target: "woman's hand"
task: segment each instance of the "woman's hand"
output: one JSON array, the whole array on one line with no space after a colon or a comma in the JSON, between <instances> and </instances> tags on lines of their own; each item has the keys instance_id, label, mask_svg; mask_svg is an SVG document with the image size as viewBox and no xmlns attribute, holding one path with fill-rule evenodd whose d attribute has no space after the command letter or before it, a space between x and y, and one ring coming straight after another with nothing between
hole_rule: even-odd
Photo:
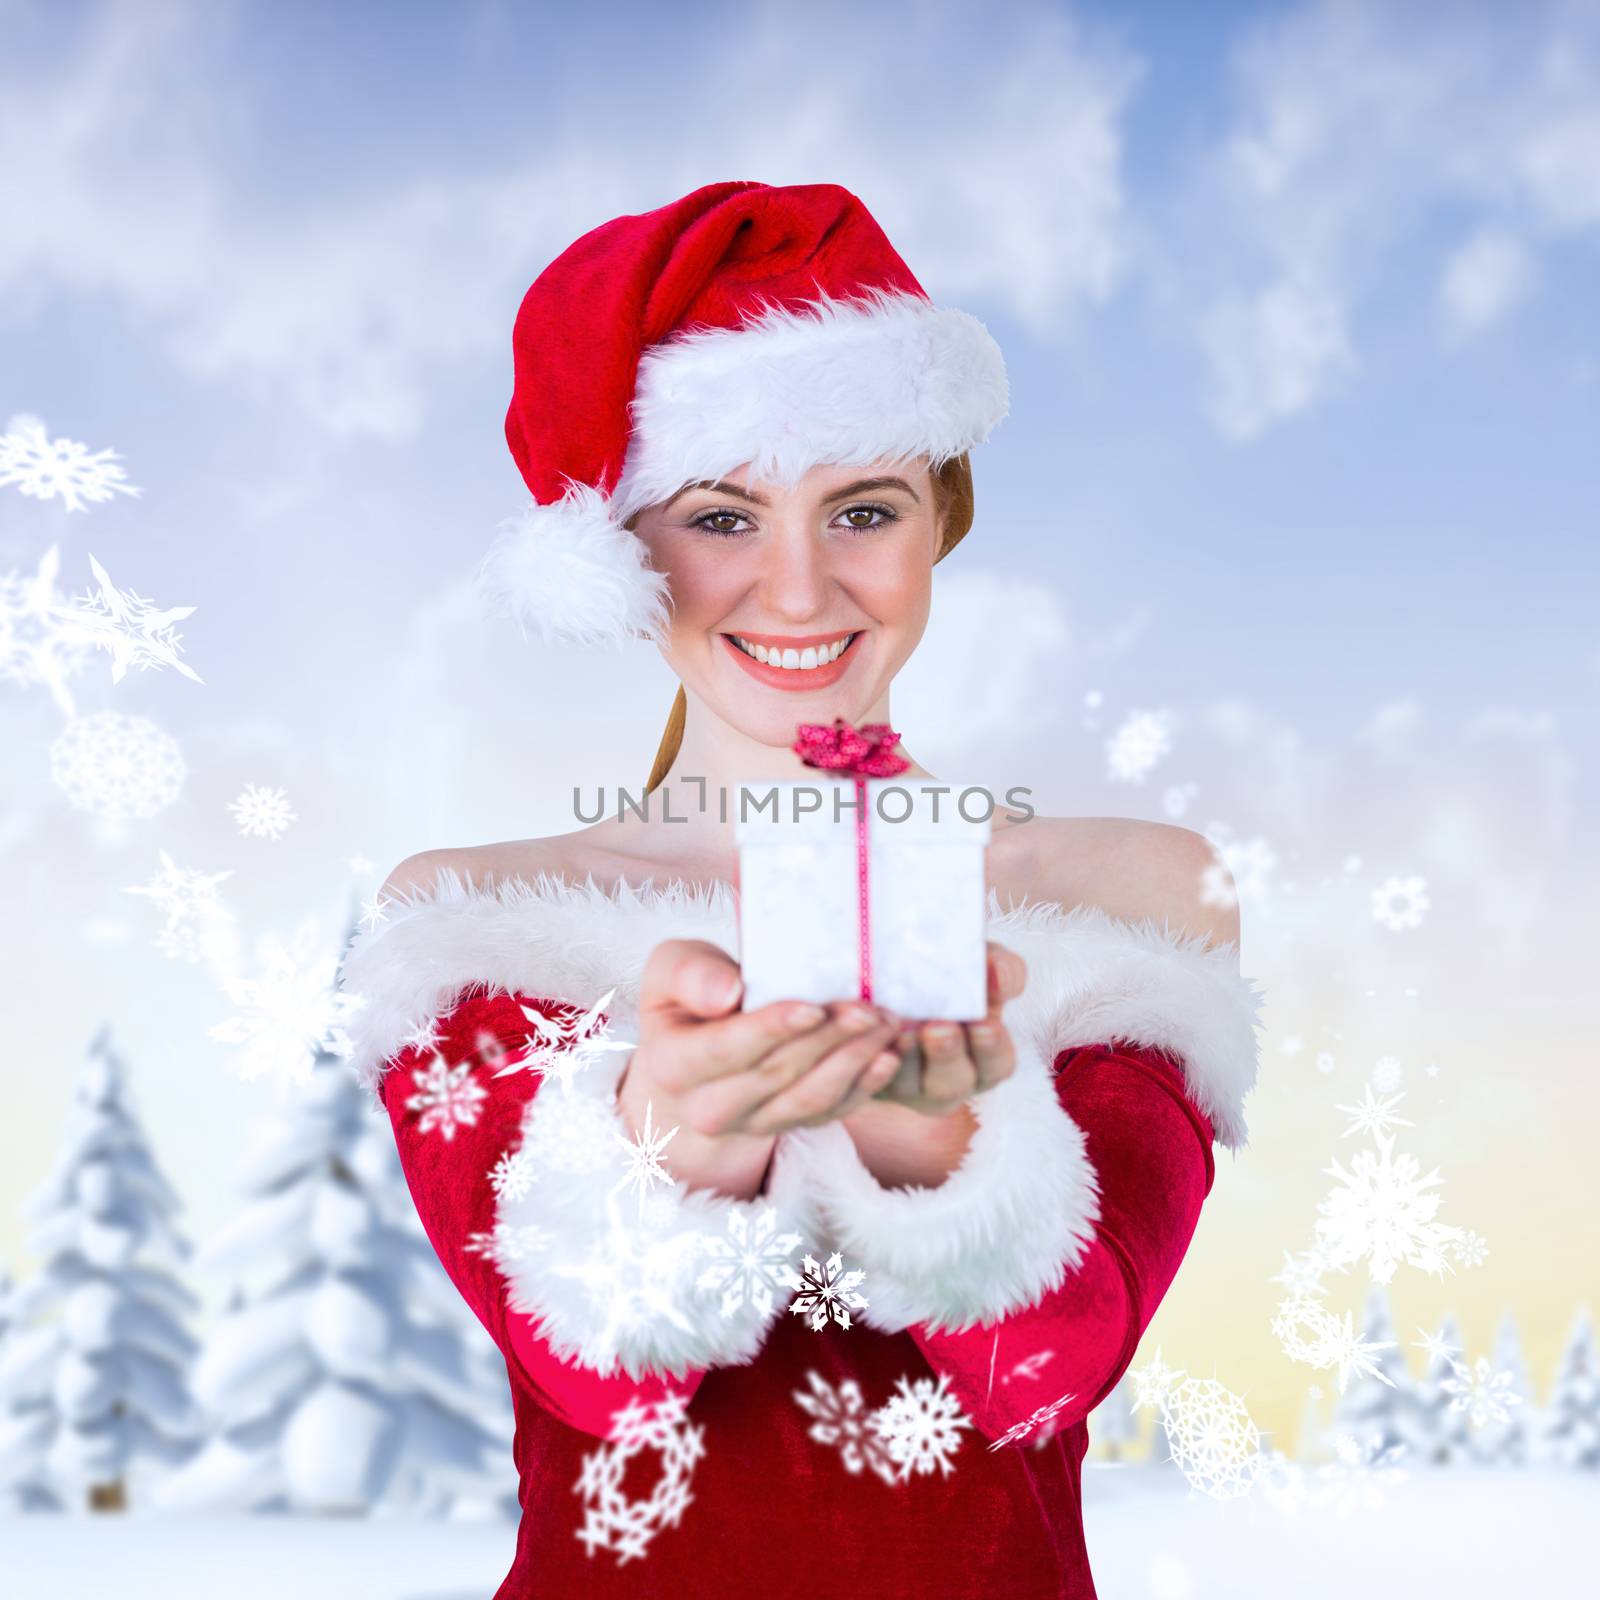
<instances>
[{"instance_id":1,"label":"woman's hand","mask_svg":"<svg viewBox=\"0 0 1600 1600\"><path fill-rule=\"evenodd\" d=\"M1016 1068L1014 1043L1000 1016L1004 1004L1022 993L1026 983L1026 964L1018 954L992 940L988 944L988 1007L984 1020L968 1023L936 1021L906 1024L895 1040L902 1064L891 1082L875 1094L874 1103L898 1105L930 1117L947 1117L973 1096L1008 1078Z\"/></svg>"},{"instance_id":2,"label":"woman's hand","mask_svg":"<svg viewBox=\"0 0 1600 1600\"><path fill-rule=\"evenodd\" d=\"M790 1128L815 1126L851 1113L891 1079L901 1063L891 1047L900 1020L853 1001L827 1008L796 1001L779 1001L749 1012L735 1011L742 988L738 965L716 945L696 940L666 940L652 950L641 980L638 1039L618 1091L618 1106L638 1130L648 1103L655 1127L685 1129L671 1149L717 1141L767 1141ZM683 1177L681 1154L673 1169Z\"/></svg>"}]
</instances>

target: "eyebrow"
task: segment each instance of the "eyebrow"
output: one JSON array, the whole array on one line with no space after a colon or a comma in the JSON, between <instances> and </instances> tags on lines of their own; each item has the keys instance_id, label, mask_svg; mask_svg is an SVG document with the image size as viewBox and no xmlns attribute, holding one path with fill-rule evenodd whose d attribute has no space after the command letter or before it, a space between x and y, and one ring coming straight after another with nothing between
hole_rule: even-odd
<instances>
[{"instance_id":1,"label":"eyebrow","mask_svg":"<svg viewBox=\"0 0 1600 1600\"><path fill-rule=\"evenodd\" d=\"M891 488L903 489L920 505L920 498L908 482L902 478L893 476L882 476L858 480L824 497L825 504L870 491ZM683 495L698 488L740 499L763 508L770 507L770 500L722 481L691 483L682 488L666 502L663 509L669 509Z\"/></svg>"}]
</instances>

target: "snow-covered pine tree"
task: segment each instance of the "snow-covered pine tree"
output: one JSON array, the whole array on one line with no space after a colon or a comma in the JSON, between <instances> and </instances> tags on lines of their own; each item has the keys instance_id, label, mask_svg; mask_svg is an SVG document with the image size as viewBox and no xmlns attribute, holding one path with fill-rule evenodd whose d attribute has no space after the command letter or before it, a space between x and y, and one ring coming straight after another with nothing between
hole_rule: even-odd
<instances>
[{"instance_id":1,"label":"snow-covered pine tree","mask_svg":"<svg viewBox=\"0 0 1600 1600\"><path fill-rule=\"evenodd\" d=\"M1133 1384L1129 1373L1125 1373L1098 1407L1090 1414L1089 1427L1092 1443L1102 1447L1100 1453L1102 1459L1109 1462L1122 1461L1128 1446L1136 1443L1140 1431L1132 1407Z\"/></svg>"},{"instance_id":2,"label":"snow-covered pine tree","mask_svg":"<svg viewBox=\"0 0 1600 1600\"><path fill-rule=\"evenodd\" d=\"M428 1512L447 1510L458 1497L502 1499L510 1466L507 1380L501 1360L496 1395L480 1353L464 1338L460 1322L433 1315L432 1306L449 1303L439 1286L444 1273L420 1229L396 1221L394 1140L369 1096L338 1057L322 1050L306 1084L284 1084L285 1101L261 1129L241 1172L244 1208L199 1254L203 1269L234 1277L236 1302L216 1319L195 1366L195 1392L212 1416L215 1432L192 1462L162 1485L158 1503L169 1509L276 1510L359 1513L381 1508Z\"/></svg>"},{"instance_id":3,"label":"snow-covered pine tree","mask_svg":"<svg viewBox=\"0 0 1600 1600\"><path fill-rule=\"evenodd\" d=\"M1594 1328L1587 1306L1580 1306L1565 1344L1542 1418L1538 1441L1540 1458L1547 1463L1573 1470L1600 1471L1600 1363L1597 1359Z\"/></svg>"},{"instance_id":4,"label":"snow-covered pine tree","mask_svg":"<svg viewBox=\"0 0 1600 1600\"><path fill-rule=\"evenodd\" d=\"M50 1330L39 1330L30 1335L16 1327L12 1306L12 1286L8 1274L0 1270L0 1511L61 1510L61 1503L49 1485L44 1460L53 1428L53 1412L44 1375L48 1367Z\"/></svg>"},{"instance_id":5,"label":"snow-covered pine tree","mask_svg":"<svg viewBox=\"0 0 1600 1600\"><path fill-rule=\"evenodd\" d=\"M1455 1372L1450 1358L1443 1356L1428 1358L1416 1394L1409 1434L1408 1464L1441 1466L1466 1464L1474 1460L1470 1419L1464 1410L1452 1409L1453 1394L1442 1385ZM1438 1336L1457 1361L1464 1346L1456 1314L1448 1313L1441 1322Z\"/></svg>"},{"instance_id":6,"label":"snow-covered pine tree","mask_svg":"<svg viewBox=\"0 0 1600 1600\"><path fill-rule=\"evenodd\" d=\"M1531 1437L1537 1422L1532 1415L1532 1388L1522 1348L1519 1330L1511 1307L1505 1307L1498 1325L1492 1360L1496 1373L1509 1373L1511 1378L1504 1403L1506 1412L1505 1419L1490 1418L1477 1430L1473 1439L1474 1454L1480 1462L1497 1466L1522 1466L1528 1463Z\"/></svg>"},{"instance_id":7,"label":"snow-covered pine tree","mask_svg":"<svg viewBox=\"0 0 1600 1600\"><path fill-rule=\"evenodd\" d=\"M1361 1339L1388 1346L1375 1354L1372 1361L1390 1382L1369 1374L1355 1374L1336 1403L1331 1431L1334 1438L1349 1433L1373 1456L1397 1443L1409 1444L1408 1425L1416 1404L1416 1389L1395 1331L1386 1288L1379 1283L1369 1286L1363 1316Z\"/></svg>"},{"instance_id":8,"label":"snow-covered pine tree","mask_svg":"<svg viewBox=\"0 0 1600 1600\"><path fill-rule=\"evenodd\" d=\"M120 1510L128 1504L136 1480L181 1463L192 1453L201 1423L188 1390L187 1371L197 1345L186 1324L199 1302L184 1281L191 1249L175 1223L180 1202L159 1170L127 1094L124 1062L113 1046L110 1025L102 1025L92 1039L75 1087L63 1148L51 1175L23 1210L33 1227L30 1244L43 1265L10 1300L24 1350L12 1375L24 1386L46 1383L46 1416L33 1415L32 1428L49 1436L47 1464L54 1483L93 1510Z\"/></svg>"}]
</instances>

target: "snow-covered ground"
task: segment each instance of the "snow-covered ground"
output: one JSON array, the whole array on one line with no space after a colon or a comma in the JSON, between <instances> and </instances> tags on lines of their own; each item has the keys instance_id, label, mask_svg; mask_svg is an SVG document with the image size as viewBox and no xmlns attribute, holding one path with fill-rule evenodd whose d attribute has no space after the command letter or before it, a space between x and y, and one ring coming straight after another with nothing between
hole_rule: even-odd
<instances>
[{"instance_id":1,"label":"snow-covered ground","mask_svg":"<svg viewBox=\"0 0 1600 1600\"><path fill-rule=\"evenodd\" d=\"M1340 1517L1330 1510L1283 1512L1256 1495L1225 1503L1189 1489L1179 1474L1091 1466L1084 1491L1088 1534L1101 1600L1351 1600L1412 1600L1427 1594L1465 1600L1518 1593L1563 1596L1593 1593L1592 1528L1600 1508L1600 1478L1585 1474L1474 1470L1420 1473L1388 1487L1382 1505ZM236 1600L489 1600L511 1561L513 1530L505 1524L134 1514L123 1517L0 1517L0 1594L11 1600L210 1600L221 1592Z\"/></svg>"}]
</instances>

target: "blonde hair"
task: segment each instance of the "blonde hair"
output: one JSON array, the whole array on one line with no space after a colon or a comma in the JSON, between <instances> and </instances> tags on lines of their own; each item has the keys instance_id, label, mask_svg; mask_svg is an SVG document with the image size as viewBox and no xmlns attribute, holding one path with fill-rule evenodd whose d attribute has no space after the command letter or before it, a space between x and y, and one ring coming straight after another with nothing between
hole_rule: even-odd
<instances>
[{"instance_id":1,"label":"blonde hair","mask_svg":"<svg viewBox=\"0 0 1600 1600\"><path fill-rule=\"evenodd\" d=\"M964 453L950 459L932 473L932 491L936 518L941 530L940 546L935 559L935 565L956 546L971 528L974 512L974 494L969 455ZM680 682L646 789L646 795L659 786L672 766L680 749L686 720L686 693Z\"/></svg>"}]
</instances>

